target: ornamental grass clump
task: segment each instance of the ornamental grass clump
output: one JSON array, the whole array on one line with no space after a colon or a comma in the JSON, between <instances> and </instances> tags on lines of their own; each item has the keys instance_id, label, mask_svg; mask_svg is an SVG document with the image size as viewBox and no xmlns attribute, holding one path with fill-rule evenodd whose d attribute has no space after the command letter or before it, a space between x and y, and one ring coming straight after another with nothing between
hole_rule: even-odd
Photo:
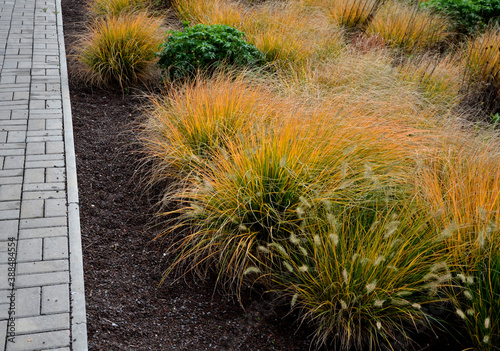
<instances>
[{"instance_id":1,"label":"ornamental grass clump","mask_svg":"<svg viewBox=\"0 0 500 351\"><path fill-rule=\"evenodd\" d=\"M483 141L457 136L457 140L453 145L450 141L446 149L440 149L435 155L421 161L417 187L423 201L429 204L432 211L439 215L448 228L444 233L457 263L465 263L462 254L475 244L483 242L491 227L500 227L500 162L500 147L498 141L494 137Z\"/></svg>"},{"instance_id":2,"label":"ornamental grass clump","mask_svg":"<svg viewBox=\"0 0 500 351\"><path fill-rule=\"evenodd\" d=\"M322 157L320 149L316 150L310 144L312 140L300 140L300 131L284 130L278 132L263 128L247 134L238 141L227 140L225 151L214 156L211 161L182 193L174 194L172 198L187 204L176 211L181 216L179 226L192 228L192 232L182 240L176 262L170 269L183 262L188 262L191 267L202 272L208 269L215 269L221 281L228 281L230 289L239 290L245 271L250 267L263 267L262 262L266 261L267 251L260 249L275 238L286 237L299 227L300 212L299 207L305 204L314 204L322 179L322 168L315 164Z\"/></svg>"},{"instance_id":3,"label":"ornamental grass clump","mask_svg":"<svg viewBox=\"0 0 500 351\"><path fill-rule=\"evenodd\" d=\"M213 156L222 153L229 141L235 142L241 134L249 133L253 127L261 125L273 116L273 109L278 109L279 103L273 100L271 92L254 81L247 79L242 75L225 74L221 72L210 79L202 76L192 81L186 82L181 88L170 90L166 96L150 96L150 107L147 111L148 118L142 137L147 157L153 160L153 181L156 182L166 178L182 179L203 169Z\"/></svg>"},{"instance_id":4,"label":"ornamental grass clump","mask_svg":"<svg viewBox=\"0 0 500 351\"><path fill-rule=\"evenodd\" d=\"M264 56L258 49L244 40L244 34L235 28L225 25L210 25L198 24L194 26L186 28L182 31L170 31L158 54L159 58L158 65L162 70L165 77L171 80L193 78L200 70L205 74L214 72L228 66L234 68L238 67L242 68L259 65L264 62Z\"/></svg>"},{"instance_id":5,"label":"ornamental grass clump","mask_svg":"<svg viewBox=\"0 0 500 351\"><path fill-rule=\"evenodd\" d=\"M433 317L424 310L430 304L443 301L441 288L449 283L451 278L441 242L436 239L436 231L421 210L411 204L405 208L382 208L369 220L359 216L357 211L338 213L327 211L321 218L316 215L305 217L316 223L304 225L301 229L290 234L289 238L275 241L266 246L274 256L274 264L271 275L277 293L291 303L292 308L300 312L302 320L315 326L315 341L317 345L334 345L335 349L350 350L406 349L411 342L410 334L418 328L431 330Z\"/></svg>"},{"instance_id":6,"label":"ornamental grass clump","mask_svg":"<svg viewBox=\"0 0 500 351\"><path fill-rule=\"evenodd\" d=\"M380 206L396 206L406 200L405 195L408 191L402 182L405 169L403 153L394 149L395 143L388 142L384 137L391 132L374 123L362 121L347 122L341 111L332 112L318 111L314 113L297 107L284 112L278 118L233 138L226 138L224 149L212 156L210 162L197 171L196 177L191 177L182 192L170 194L169 200L179 202L182 206L173 213L179 215L172 226L162 235L166 235L179 228L190 228L191 232L179 243L177 259L169 271L183 263L188 263L190 268L204 272L214 268L221 280L227 281L230 288L238 290L244 280L262 278L270 259L266 246L270 242L288 237L301 229L303 215L312 208L321 213L326 207L339 214L355 207L359 216L368 220L375 215ZM249 268L255 272L262 270L260 274L244 275Z\"/></svg>"},{"instance_id":7,"label":"ornamental grass clump","mask_svg":"<svg viewBox=\"0 0 500 351\"><path fill-rule=\"evenodd\" d=\"M367 28L367 34L374 36L378 36L383 39L388 46L400 49L407 53L422 51L442 43L449 36L449 27L447 19L441 16L422 9L416 6L396 1L388 1L376 14L370 23Z\"/></svg>"},{"instance_id":8,"label":"ornamental grass clump","mask_svg":"<svg viewBox=\"0 0 500 351\"><path fill-rule=\"evenodd\" d=\"M159 18L152 18L146 11L138 14L123 14L94 20L80 39L77 47L76 57L81 64L80 74L84 81L92 85L111 87L119 87L123 90L127 87L145 81L152 76L157 52L163 40L163 21Z\"/></svg>"},{"instance_id":9,"label":"ornamental grass clump","mask_svg":"<svg viewBox=\"0 0 500 351\"><path fill-rule=\"evenodd\" d=\"M463 323L463 328L476 350L497 350L500 339L500 183L500 147L497 137L484 132L481 138L456 138L455 143L449 143L447 149L439 151L434 157L424 161L421 165L422 169L417 178L420 183L417 187L423 201L430 205L430 209L445 225L444 229L438 235L443 238L450 264L450 269L454 277L454 287L448 291L453 302L456 314Z\"/></svg>"},{"instance_id":10,"label":"ornamental grass clump","mask_svg":"<svg viewBox=\"0 0 500 351\"><path fill-rule=\"evenodd\" d=\"M469 40L466 44L464 56L464 64L466 68L466 76L468 83L473 91L477 90L481 96L479 100L482 100L483 104L487 104L486 108L495 112L500 108L498 101L500 98L500 26L495 27L490 27L483 33Z\"/></svg>"},{"instance_id":11,"label":"ornamental grass clump","mask_svg":"<svg viewBox=\"0 0 500 351\"><path fill-rule=\"evenodd\" d=\"M343 26L350 28L362 28L366 26L373 17L385 0L325 0L320 3L324 8L328 16L335 22Z\"/></svg>"},{"instance_id":12,"label":"ornamental grass clump","mask_svg":"<svg viewBox=\"0 0 500 351\"><path fill-rule=\"evenodd\" d=\"M497 226L490 233L490 237L485 239L483 245L478 245L469 252L470 257L469 264L456 266L455 289L449 291L454 303L455 311L462 322L465 330L475 350L481 350L486 351L497 350L500 342L500 230Z\"/></svg>"}]
</instances>

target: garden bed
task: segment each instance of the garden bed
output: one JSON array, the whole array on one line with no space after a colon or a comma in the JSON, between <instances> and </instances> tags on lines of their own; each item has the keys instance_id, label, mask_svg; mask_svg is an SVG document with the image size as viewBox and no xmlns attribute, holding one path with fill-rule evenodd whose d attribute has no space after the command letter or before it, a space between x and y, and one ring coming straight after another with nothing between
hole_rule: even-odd
<instances>
[{"instance_id":1,"label":"garden bed","mask_svg":"<svg viewBox=\"0 0 500 351\"><path fill-rule=\"evenodd\" d=\"M411 338L415 349L457 349L470 346L453 338L462 327L486 351L497 336L495 309L496 279L483 280L491 274L497 274L495 250L498 219L500 172L495 156L500 147L493 128L475 125L485 133L481 139L468 134L464 117L497 123L498 115L494 99L498 86L490 75L498 64L478 49L500 34L491 27L457 51L436 52L449 38L450 26L435 14L403 2L390 2L361 18L348 18L328 1L294 2L176 1L177 26L184 20L185 29L165 39L157 29L162 11L137 13L138 6L111 16L106 6L117 1L103 2L106 12L86 18L83 2L63 2L68 53L78 52L81 65L77 68L70 59L70 80L79 177L90 346L98 349L247 350L302 350L308 348L315 333L315 346L328 345L342 350L362 349L369 344L378 349L408 349ZM242 61L221 53L226 64L266 64L264 71L228 72L223 69L194 79L193 62L206 69L218 68L218 49L232 47L227 40L246 36L260 51ZM160 42L166 40L160 59L165 77L185 79L184 84L165 85L166 94L144 98L147 87L132 87L147 75ZM171 212L156 218L154 202L161 195ZM485 99L477 106L465 106L474 94L464 95L472 87ZM166 267L188 270L180 279L173 273L163 277ZM75 41L92 19L93 31ZM149 156L148 164L141 160L140 144ZM393 19L411 18L412 28ZM103 86L121 87L121 93L105 90ZM162 232L169 243L152 239ZM154 188L145 194L143 178ZM218 287L226 283L230 294L226 295ZM167 247L173 243L180 250L173 253ZM201 280L191 270L206 276ZM196 42L211 37L213 42Z\"/></svg>"},{"instance_id":2,"label":"garden bed","mask_svg":"<svg viewBox=\"0 0 500 351\"><path fill-rule=\"evenodd\" d=\"M139 177L134 173L139 159L132 129L140 119L138 108L142 101L137 97L104 90L86 88L76 79L70 63L69 79L75 138L80 202L89 350L306 350L309 344L308 331L298 331L292 315L284 320L269 308L268 303L257 298L245 298L245 310L233 299L214 292L214 280L200 281L189 275L177 281L168 281L162 286L157 286L168 263L160 242L151 242L157 232L152 227L152 205L138 187ZM67 54L71 55L75 37L84 27L84 0L62 0Z\"/></svg>"}]
</instances>

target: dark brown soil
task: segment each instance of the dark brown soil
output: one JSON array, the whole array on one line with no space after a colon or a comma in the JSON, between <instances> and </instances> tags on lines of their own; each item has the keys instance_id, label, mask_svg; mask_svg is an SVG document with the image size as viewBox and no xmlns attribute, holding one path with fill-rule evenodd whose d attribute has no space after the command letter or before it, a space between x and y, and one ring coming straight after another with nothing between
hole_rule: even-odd
<instances>
[{"instance_id":1,"label":"dark brown soil","mask_svg":"<svg viewBox=\"0 0 500 351\"><path fill-rule=\"evenodd\" d=\"M261 351L273 350L300 351L309 349L311 329L298 328L296 316L273 312L270 302L255 293L244 292L243 308L233 299L215 290L215 282L211 280L200 281L190 275L178 280L169 277L164 285L158 286L171 257L165 254L165 247L158 241L152 241L157 232L152 225L154 216L151 201L145 196L140 196L138 165L140 158L132 126L137 125L142 118L138 108L143 103L138 96L87 88L78 81L70 57L69 63L69 79L75 136L80 202L89 350L242 350ZM84 0L62 0L66 46L69 58L77 36L85 27ZM422 341L423 349L456 350L458 346L445 341L439 344L435 338Z\"/></svg>"},{"instance_id":2,"label":"dark brown soil","mask_svg":"<svg viewBox=\"0 0 500 351\"><path fill-rule=\"evenodd\" d=\"M131 126L141 118L137 108L141 103L140 99L119 93L85 88L75 77L70 59L70 88L76 148L80 203L89 346L91 350L307 350L309 342L304 332L294 335L297 328L292 317L282 321L262 299L246 298L244 311L235 300L214 291L214 281L198 281L190 276L158 286L168 261L160 242L151 242L157 233L151 228L152 206L137 187L138 177L134 177L138 159ZM75 37L84 27L83 0L62 0L67 51L70 56Z\"/></svg>"}]
</instances>

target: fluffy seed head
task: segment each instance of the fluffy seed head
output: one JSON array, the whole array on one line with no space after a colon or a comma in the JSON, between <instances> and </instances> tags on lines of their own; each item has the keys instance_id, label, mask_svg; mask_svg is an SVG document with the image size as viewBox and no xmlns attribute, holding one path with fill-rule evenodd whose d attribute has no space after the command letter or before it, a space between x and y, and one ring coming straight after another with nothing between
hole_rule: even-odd
<instances>
[{"instance_id":1,"label":"fluffy seed head","mask_svg":"<svg viewBox=\"0 0 500 351\"><path fill-rule=\"evenodd\" d=\"M336 247L338 244L339 238L337 234L331 233L330 235L329 233L329 238L330 238Z\"/></svg>"},{"instance_id":2,"label":"fluffy seed head","mask_svg":"<svg viewBox=\"0 0 500 351\"><path fill-rule=\"evenodd\" d=\"M369 294L375 290L377 281L375 280L374 279L371 283L367 284L366 289L367 289L367 293Z\"/></svg>"},{"instance_id":3,"label":"fluffy seed head","mask_svg":"<svg viewBox=\"0 0 500 351\"><path fill-rule=\"evenodd\" d=\"M465 296L468 300L472 300L473 298L473 297L470 291L468 290L464 290L464 292L463 292Z\"/></svg>"},{"instance_id":4,"label":"fluffy seed head","mask_svg":"<svg viewBox=\"0 0 500 351\"><path fill-rule=\"evenodd\" d=\"M293 268L288 262L284 261L283 263L286 268L289 272L293 272Z\"/></svg>"},{"instance_id":5,"label":"fluffy seed head","mask_svg":"<svg viewBox=\"0 0 500 351\"><path fill-rule=\"evenodd\" d=\"M249 267L244 271L244 275L249 275L247 274L255 273L257 274L261 272L259 268L255 267Z\"/></svg>"},{"instance_id":6,"label":"fluffy seed head","mask_svg":"<svg viewBox=\"0 0 500 351\"><path fill-rule=\"evenodd\" d=\"M463 311L459 309L457 309L456 312L459 317L465 320L466 318L466 317Z\"/></svg>"}]
</instances>

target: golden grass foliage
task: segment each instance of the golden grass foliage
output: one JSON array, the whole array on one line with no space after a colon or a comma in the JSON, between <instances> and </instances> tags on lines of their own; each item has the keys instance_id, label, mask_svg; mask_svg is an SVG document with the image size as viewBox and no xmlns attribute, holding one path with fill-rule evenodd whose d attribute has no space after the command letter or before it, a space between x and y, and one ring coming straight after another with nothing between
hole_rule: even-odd
<instances>
[{"instance_id":1,"label":"golden grass foliage","mask_svg":"<svg viewBox=\"0 0 500 351\"><path fill-rule=\"evenodd\" d=\"M433 211L447 223L447 228L442 235L449 236L450 245L463 248L454 252L457 256L466 252L464 248L472 246L484 246L490 236L500 228L500 162L500 146L497 140L480 141L469 138L453 144L449 142L441 149L435 157L424 160L421 176L417 178L420 183L419 188L423 195L425 201L429 202ZM457 261L463 261L458 256Z\"/></svg>"},{"instance_id":2,"label":"golden grass foliage","mask_svg":"<svg viewBox=\"0 0 500 351\"><path fill-rule=\"evenodd\" d=\"M147 11L136 14L123 14L116 16L95 19L88 27L86 32L81 36L77 48L76 58L82 63L80 74L84 80L92 85L118 86L122 89L147 79L151 72L156 59L155 55L159 48L164 36L163 22L161 18L152 18Z\"/></svg>"},{"instance_id":3,"label":"golden grass foliage","mask_svg":"<svg viewBox=\"0 0 500 351\"><path fill-rule=\"evenodd\" d=\"M215 24L223 24L235 27L239 29L246 16L245 11L246 13L245 7L239 2L228 0L207 0L201 1L179 0L174 0L173 5L176 9L183 20L191 22L194 24L199 23L210 25Z\"/></svg>"},{"instance_id":4,"label":"golden grass foliage","mask_svg":"<svg viewBox=\"0 0 500 351\"><path fill-rule=\"evenodd\" d=\"M366 31L370 35L379 36L385 41L388 46L401 49L407 52L422 51L422 50L433 46L445 40L449 34L449 26L447 20L440 16L421 9L417 6L403 3L395 0L391 0L386 3L376 14L368 26Z\"/></svg>"},{"instance_id":5,"label":"golden grass foliage","mask_svg":"<svg viewBox=\"0 0 500 351\"><path fill-rule=\"evenodd\" d=\"M479 89L484 89L491 90L495 98L500 98L500 27L490 27L482 34L480 34L468 41L465 48L465 53L464 64L467 70L467 76L471 83L479 85Z\"/></svg>"},{"instance_id":6,"label":"golden grass foliage","mask_svg":"<svg viewBox=\"0 0 500 351\"><path fill-rule=\"evenodd\" d=\"M170 91L168 95L163 97L151 96L151 107L148 111L149 117L143 140L151 157L162 161L157 163L159 167L154 173L154 178L160 180L167 177L182 178L201 168L230 141L236 139L238 135L248 133L254 125L261 125L266 119L270 119L279 109L279 102L273 100L269 90L247 80L243 76L235 77L221 74L210 80L205 80L200 76L192 82L187 83L180 89Z\"/></svg>"},{"instance_id":7,"label":"golden grass foliage","mask_svg":"<svg viewBox=\"0 0 500 351\"><path fill-rule=\"evenodd\" d=\"M138 12L142 11L150 6L151 2L148 0L90 0L87 4L87 9L89 13L93 16L118 16L122 13L129 12Z\"/></svg>"},{"instance_id":8,"label":"golden grass foliage","mask_svg":"<svg viewBox=\"0 0 500 351\"><path fill-rule=\"evenodd\" d=\"M305 12L299 7L292 5L285 5L271 2L253 9L248 19L243 22L241 28L247 35L249 41L264 53L268 60L284 63L291 62L293 63L328 55L337 55L343 47L341 30L329 24L327 20L318 12Z\"/></svg>"},{"instance_id":9,"label":"golden grass foliage","mask_svg":"<svg viewBox=\"0 0 500 351\"><path fill-rule=\"evenodd\" d=\"M302 312L302 318L316 326L315 340L317 344L326 345L332 337L340 350L382 349L393 342L398 335L403 337L398 346L404 348L409 339L407 324L429 326L426 314L421 308L440 299L436 295L439 288L451 280L451 276L442 255L442 246L427 223L426 216L411 206L395 211L380 211L368 219L363 219L357 211L342 213L329 213L327 220L312 231L306 226L304 230L290 236L289 241L268 245L280 259L274 278L280 292L290 298L292 307Z\"/></svg>"},{"instance_id":10,"label":"golden grass foliage","mask_svg":"<svg viewBox=\"0 0 500 351\"><path fill-rule=\"evenodd\" d=\"M384 0L323 0L319 3L325 10L327 14L334 22L347 27L364 27L373 17L381 5L383 4Z\"/></svg>"},{"instance_id":11,"label":"golden grass foliage","mask_svg":"<svg viewBox=\"0 0 500 351\"><path fill-rule=\"evenodd\" d=\"M163 236L184 228L186 235L172 247L178 256L169 270L185 265L202 274L213 268L232 291L239 291L242 283L258 281L289 300L301 312L302 319L316 326L316 340L320 345L335 340L342 349L390 348L403 336L402 345L409 339L412 326L427 325L435 317L422 306L451 299L476 348L489 351L497 343L500 322L498 257L500 228L500 138L492 132L471 133L457 117L464 73L475 84L493 84L498 77L498 30L493 28L469 41L462 57L451 51L438 56L424 50L441 45L448 37L448 20L400 1L379 2L375 0L203 1L174 0L174 5L182 19L195 23L231 25L239 29L274 63L271 70L200 77L186 84L171 87L167 95L152 97L142 140L151 166L151 183L163 183L174 177L177 188L163 190L164 201L178 204L172 212L162 214L171 219ZM366 34L358 34L359 45L350 45L338 24L366 28Z\"/></svg>"},{"instance_id":12,"label":"golden grass foliage","mask_svg":"<svg viewBox=\"0 0 500 351\"><path fill-rule=\"evenodd\" d=\"M462 87L464 70L460 63L460 57L453 53L442 57L437 57L433 55L424 55L408 61L400 67L401 77L405 80L412 82L417 83L424 93L424 97L428 99L431 104L443 106L446 111L459 103L461 99L461 95L460 91Z\"/></svg>"}]
</instances>

